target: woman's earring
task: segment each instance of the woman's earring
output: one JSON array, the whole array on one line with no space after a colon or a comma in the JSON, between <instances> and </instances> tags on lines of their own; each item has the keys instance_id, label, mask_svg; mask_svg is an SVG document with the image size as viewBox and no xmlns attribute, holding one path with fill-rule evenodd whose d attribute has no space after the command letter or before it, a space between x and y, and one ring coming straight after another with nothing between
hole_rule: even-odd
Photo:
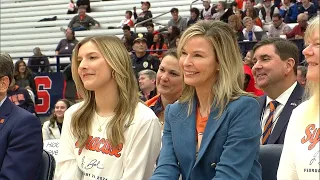
<instances>
[{"instance_id":1,"label":"woman's earring","mask_svg":"<svg viewBox=\"0 0 320 180\"><path fill-rule=\"evenodd\" d=\"M115 72L116 71L112 70L112 78L115 78Z\"/></svg>"}]
</instances>

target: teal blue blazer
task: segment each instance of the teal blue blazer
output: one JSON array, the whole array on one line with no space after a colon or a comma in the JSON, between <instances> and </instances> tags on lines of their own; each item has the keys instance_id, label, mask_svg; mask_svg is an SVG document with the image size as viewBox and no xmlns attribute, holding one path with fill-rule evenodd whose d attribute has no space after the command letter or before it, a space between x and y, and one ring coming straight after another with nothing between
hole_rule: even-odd
<instances>
[{"instance_id":1,"label":"teal blue blazer","mask_svg":"<svg viewBox=\"0 0 320 180\"><path fill-rule=\"evenodd\" d=\"M258 161L261 134L260 117L260 106L256 99L247 96L243 96L238 99L233 101L228 104L220 118L214 119L218 113L217 109L212 108L203 136L200 148L196 158L196 113L197 101L194 100L193 108L191 113L188 117L188 104L177 102L171 105L168 105L165 111L165 122L162 140L162 147L158 161L157 167L153 175L150 180L177 180L181 174L183 180L261 180L261 167Z\"/></svg>"}]
</instances>

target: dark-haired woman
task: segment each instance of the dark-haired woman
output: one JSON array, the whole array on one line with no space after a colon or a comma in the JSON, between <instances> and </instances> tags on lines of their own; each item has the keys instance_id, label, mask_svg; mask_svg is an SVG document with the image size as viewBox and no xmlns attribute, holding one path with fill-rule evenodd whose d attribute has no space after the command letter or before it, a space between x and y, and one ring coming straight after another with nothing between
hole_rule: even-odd
<instances>
[{"instance_id":1,"label":"dark-haired woman","mask_svg":"<svg viewBox=\"0 0 320 180\"><path fill-rule=\"evenodd\" d=\"M167 50L168 49L166 44L164 43L164 39L163 35L158 32L157 31L154 35L153 42L154 40L154 42L150 49L155 51L149 53L153 56L159 57L157 58L162 59L163 55L163 50Z\"/></svg>"}]
</instances>

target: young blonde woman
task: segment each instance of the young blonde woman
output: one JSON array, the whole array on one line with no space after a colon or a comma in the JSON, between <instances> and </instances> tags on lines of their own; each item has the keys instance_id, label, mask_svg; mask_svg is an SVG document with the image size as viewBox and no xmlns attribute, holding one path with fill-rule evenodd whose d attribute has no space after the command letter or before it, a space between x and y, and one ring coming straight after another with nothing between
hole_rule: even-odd
<instances>
[{"instance_id":1,"label":"young blonde woman","mask_svg":"<svg viewBox=\"0 0 320 180\"><path fill-rule=\"evenodd\" d=\"M138 91L135 77L132 69L131 60L123 44L119 38L112 36L98 36L86 38L81 41L75 48L72 59L72 73L78 92L84 101L69 108L65 114L56 169L55 179L62 180L70 179L74 180L113 179L129 180L136 179L148 179L152 174L154 165L158 156L160 149L161 137L160 124L158 119L151 109L139 102Z\"/></svg>"},{"instance_id":2,"label":"young blonde woman","mask_svg":"<svg viewBox=\"0 0 320 180\"><path fill-rule=\"evenodd\" d=\"M64 114L67 109L71 106L71 102L69 100L65 99L61 99L56 102L52 115L50 116L48 121L44 122L42 129L43 141L53 139L60 139L63 122L64 118Z\"/></svg>"},{"instance_id":3,"label":"young blonde woman","mask_svg":"<svg viewBox=\"0 0 320 180\"><path fill-rule=\"evenodd\" d=\"M320 54L320 35L319 37L320 19L318 15L308 26L305 35L305 40L306 48L302 51L308 64L307 81L306 93L310 98L293 110L286 133L286 136L278 170L277 178L280 180L284 179L287 180L319 180L320 174L320 148L319 144L320 136L319 110L320 108L319 104L320 98L319 94L320 84L320 79L319 75L320 71Z\"/></svg>"},{"instance_id":4,"label":"young blonde woman","mask_svg":"<svg viewBox=\"0 0 320 180\"><path fill-rule=\"evenodd\" d=\"M191 179L204 180L213 179L234 180L261 180L261 167L258 161L261 130L260 126L259 103L250 95L242 90L244 82L244 73L239 48L237 42L236 36L231 28L228 24L218 21L200 21L187 29L182 35L178 49L179 64L182 71L184 82L184 86L181 97L178 102L167 106L165 113L165 122L162 140L162 147L157 166L151 180L159 180L178 179L181 174L183 180Z\"/></svg>"}]
</instances>

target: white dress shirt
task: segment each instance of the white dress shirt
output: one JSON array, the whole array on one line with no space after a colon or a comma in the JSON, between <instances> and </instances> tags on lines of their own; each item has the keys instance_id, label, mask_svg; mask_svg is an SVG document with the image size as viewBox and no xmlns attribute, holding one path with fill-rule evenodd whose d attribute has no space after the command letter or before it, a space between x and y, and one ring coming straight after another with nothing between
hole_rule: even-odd
<instances>
[{"instance_id":1,"label":"white dress shirt","mask_svg":"<svg viewBox=\"0 0 320 180\"><path fill-rule=\"evenodd\" d=\"M293 85L284 92L277 98L274 100L276 101L278 102L278 105L276 109L275 110L273 118L271 134L278 120L280 115L283 110L283 109L292 93L295 88L297 84L297 82L296 81ZM269 116L270 111L269 102L274 101L269 97L267 95L265 107L262 115L262 122L261 124L262 132L264 131L264 127L267 121L268 116Z\"/></svg>"},{"instance_id":2,"label":"white dress shirt","mask_svg":"<svg viewBox=\"0 0 320 180\"><path fill-rule=\"evenodd\" d=\"M3 98L0 102L0 108L6 99L7 97L7 96L5 96L4 99Z\"/></svg>"}]
</instances>

